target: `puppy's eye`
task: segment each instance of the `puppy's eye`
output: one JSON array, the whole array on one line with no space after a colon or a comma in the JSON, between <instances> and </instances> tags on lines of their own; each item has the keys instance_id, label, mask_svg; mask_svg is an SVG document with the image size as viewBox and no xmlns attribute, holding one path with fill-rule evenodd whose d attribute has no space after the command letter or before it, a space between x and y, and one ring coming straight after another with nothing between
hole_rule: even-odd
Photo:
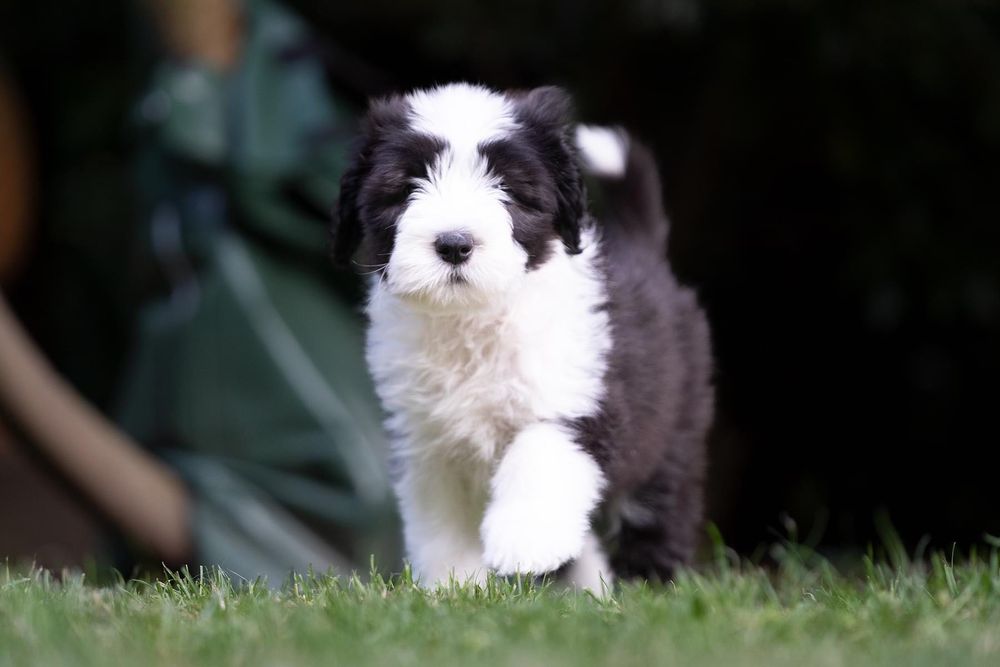
<instances>
[{"instance_id":1,"label":"puppy's eye","mask_svg":"<svg viewBox=\"0 0 1000 667\"><path fill-rule=\"evenodd\" d=\"M516 205L525 210L531 212L542 212L542 202L529 190L520 189L508 191L508 195Z\"/></svg>"},{"instance_id":2,"label":"puppy's eye","mask_svg":"<svg viewBox=\"0 0 1000 667\"><path fill-rule=\"evenodd\" d=\"M410 184L404 184L393 187L387 187L381 190L377 199L377 203L384 207L389 207L400 206L406 203L413 191L413 186Z\"/></svg>"},{"instance_id":3,"label":"puppy's eye","mask_svg":"<svg viewBox=\"0 0 1000 667\"><path fill-rule=\"evenodd\" d=\"M501 181L497 184L497 188L506 195L508 200L523 209L534 210L537 208L537 202L532 201L530 197L526 196L525 190L523 186L513 185L506 181Z\"/></svg>"}]
</instances>

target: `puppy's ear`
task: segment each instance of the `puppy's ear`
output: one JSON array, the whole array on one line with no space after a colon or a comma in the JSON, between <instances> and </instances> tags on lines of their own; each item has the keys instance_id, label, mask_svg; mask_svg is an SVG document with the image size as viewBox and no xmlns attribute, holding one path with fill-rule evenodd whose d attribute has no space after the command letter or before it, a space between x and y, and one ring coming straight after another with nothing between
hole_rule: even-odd
<instances>
[{"instance_id":1,"label":"puppy's ear","mask_svg":"<svg viewBox=\"0 0 1000 667\"><path fill-rule=\"evenodd\" d=\"M337 266L346 268L357 251L362 241L363 232L358 204L358 196L361 186L369 171L368 156L370 149L369 142L366 138L360 149L356 154L351 164L341 177L339 197L334 211L331 232L331 244L333 260Z\"/></svg>"},{"instance_id":2,"label":"puppy's ear","mask_svg":"<svg viewBox=\"0 0 1000 667\"><path fill-rule=\"evenodd\" d=\"M356 146L353 159L341 178L339 198L334 211L331 238L333 261L340 266L347 266L363 242L364 232L359 196L363 185L371 171L374 151L380 135L405 122L405 104L399 96L373 101L362 123L361 136Z\"/></svg>"},{"instance_id":3,"label":"puppy's ear","mask_svg":"<svg viewBox=\"0 0 1000 667\"><path fill-rule=\"evenodd\" d=\"M571 97L565 89L557 86L543 86L526 91L518 93L516 98L519 104L519 114L523 121L555 129L570 125L573 121L574 107Z\"/></svg>"},{"instance_id":4,"label":"puppy's ear","mask_svg":"<svg viewBox=\"0 0 1000 667\"><path fill-rule=\"evenodd\" d=\"M518 118L531 139L540 150L556 185L558 205L555 221L555 227L569 253L577 255L580 251L580 237L582 220L585 214L587 196L579 165L579 159L573 136L574 128L574 108L570 95L562 88L547 85L515 96Z\"/></svg>"}]
</instances>

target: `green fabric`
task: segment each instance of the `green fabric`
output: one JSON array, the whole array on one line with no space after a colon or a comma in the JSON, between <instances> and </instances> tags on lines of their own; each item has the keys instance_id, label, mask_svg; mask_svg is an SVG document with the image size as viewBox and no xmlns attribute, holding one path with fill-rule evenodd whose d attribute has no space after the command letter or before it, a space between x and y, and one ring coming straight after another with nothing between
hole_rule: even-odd
<instances>
[{"instance_id":1,"label":"green fabric","mask_svg":"<svg viewBox=\"0 0 1000 667\"><path fill-rule=\"evenodd\" d=\"M384 463L386 455L381 418L364 363L362 330L353 279L335 273L327 261L327 211L334 201L352 126L351 115L326 87L320 61L302 47L312 40L306 25L270 1L247 2L249 32L241 67L226 77L187 65L164 64L137 110L147 140L140 163L149 206L145 229L157 293L144 310L119 415L124 427L175 465L191 486L196 498L193 520L199 563L222 565L246 577L265 574L277 582L291 569L366 568L372 553L385 568L398 564L398 529Z\"/></svg>"}]
</instances>

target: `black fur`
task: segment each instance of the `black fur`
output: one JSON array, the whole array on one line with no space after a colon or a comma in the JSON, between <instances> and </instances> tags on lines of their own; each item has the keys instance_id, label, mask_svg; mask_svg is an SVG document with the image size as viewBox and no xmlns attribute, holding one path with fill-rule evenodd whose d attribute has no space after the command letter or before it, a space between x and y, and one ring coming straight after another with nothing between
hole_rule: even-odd
<instances>
[{"instance_id":1,"label":"black fur","mask_svg":"<svg viewBox=\"0 0 1000 667\"><path fill-rule=\"evenodd\" d=\"M669 579L679 566L691 563L700 535L706 462L705 441L714 410L708 325L692 291L677 284L666 259L667 223L660 192L660 180L651 154L639 144L631 144L624 178L601 181L599 195L608 210L597 223L589 215L579 159L572 137L570 97L556 87L511 94L520 128L507 138L483 144L478 148L509 194L514 239L526 250L528 270L544 264L561 242L570 253L580 253L581 229L592 224L599 228L613 338L602 406L598 414L571 422L580 445L597 460L609 483L603 510L614 526L612 564L618 576ZM424 176L444 144L407 128L407 102L397 96L372 105L355 162L343 177L335 232L334 257L344 264L363 246L366 264L379 266L387 262L394 245L395 223L410 193L412 179Z\"/></svg>"},{"instance_id":2,"label":"black fur","mask_svg":"<svg viewBox=\"0 0 1000 667\"><path fill-rule=\"evenodd\" d=\"M572 105L567 93L552 86L514 95L519 130L510 137L480 146L480 151L511 197L510 210L514 227L514 239L526 250L529 270L541 265L552 255L552 241L560 238L569 252L579 254L581 225L585 219L586 192L579 168L579 159L570 133ZM342 177L340 198L334 217L332 246L334 262L346 266L362 246L367 249L358 263L367 269L384 265L393 249L396 221L412 189L412 179L425 176L436 155L446 147L443 143L407 128L408 105L404 98L396 96L373 102L366 117L353 161Z\"/></svg>"},{"instance_id":3,"label":"black fur","mask_svg":"<svg viewBox=\"0 0 1000 667\"><path fill-rule=\"evenodd\" d=\"M380 267L388 261L394 247L396 222L413 190L413 179L427 177L427 170L444 147L442 142L429 136L409 131L407 127L408 106L402 98L394 97L373 103L365 120L361 140L353 161L341 178L340 195L333 226L333 256L336 263L346 266L362 246L365 250L358 264L364 268Z\"/></svg>"},{"instance_id":4,"label":"black fur","mask_svg":"<svg viewBox=\"0 0 1000 667\"><path fill-rule=\"evenodd\" d=\"M564 90L552 86L537 88L517 97L516 117L521 127L516 139L533 148L544 162L555 186L556 208L554 218L555 227L567 250L572 254L579 254L581 229L586 220L585 213L587 197L580 169L580 162L573 140L573 110L571 98Z\"/></svg>"},{"instance_id":5,"label":"black fur","mask_svg":"<svg viewBox=\"0 0 1000 667\"><path fill-rule=\"evenodd\" d=\"M652 157L644 147L632 142L624 180L602 182L608 210L599 222L609 298L607 305L614 335L605 386L606 393L600 414L573 422L580 444L601 464L609 483L604 510L617 530L611 537L612 567L619 576L667 580L678 567L691 562L699 541L703 516L703 489L706 465L705 443L714 409L709 328L693 292L677 283L666 260L667 219L662 207L659 178Z\"/></svg>"},{"instance_id":6,"label":"black fur","mask_svg":"<svg viewBox=\"0 0 1000 667\"><path fill-rule=\"evenodd\" d=\"M541 266L551 255L553 238L560 238L569 253L579 254L581 226L585 223L586 192L580 170L578 154L571 135L572 121L572 104L567 94L557 87L542 87L516 96L516 116L520 129L507 138L487 143L479 148L493 172L500 177L511 198L510 212L512 217L514 238L528 253L528 270Z\"/></svg>"},{"instance_id":7,"label":"black fur","mask_svg":"<svg viewBox=\"0 0 1000 667\"><path fill-rule=\"evenodd\" d=\"M534 269L548 260L554 250L552 242L558 242L560 236L557 222L560 205L556 193L554 178L543 156L531 143L514 138L490 142L480 147L480 152L487 160L490 170L500 178L511 201L508 207L512 221L514 238L524 249L527 254L527 269Z\"/></svg>"}]
</instances>

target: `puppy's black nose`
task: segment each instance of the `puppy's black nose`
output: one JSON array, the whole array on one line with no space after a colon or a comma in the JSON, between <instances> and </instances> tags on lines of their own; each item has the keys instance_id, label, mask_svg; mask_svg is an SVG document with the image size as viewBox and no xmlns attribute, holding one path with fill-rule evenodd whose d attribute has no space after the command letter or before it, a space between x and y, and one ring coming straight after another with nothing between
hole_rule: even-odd
<instances>
[{"instance_id":1,"label":"puppy's black nose","mask_svg":"<svg viewBox=\"0 0 1000 667\"><path fill-rule=\"evenodd\" d=\"M454 265L458 265L463 263L468 260L472 253L474 248L474 242L473 238L470 234L463 232L448 232L438 235L435 241L434 246L437 253L443 260Z\"/></svg>"}]
</instances>

